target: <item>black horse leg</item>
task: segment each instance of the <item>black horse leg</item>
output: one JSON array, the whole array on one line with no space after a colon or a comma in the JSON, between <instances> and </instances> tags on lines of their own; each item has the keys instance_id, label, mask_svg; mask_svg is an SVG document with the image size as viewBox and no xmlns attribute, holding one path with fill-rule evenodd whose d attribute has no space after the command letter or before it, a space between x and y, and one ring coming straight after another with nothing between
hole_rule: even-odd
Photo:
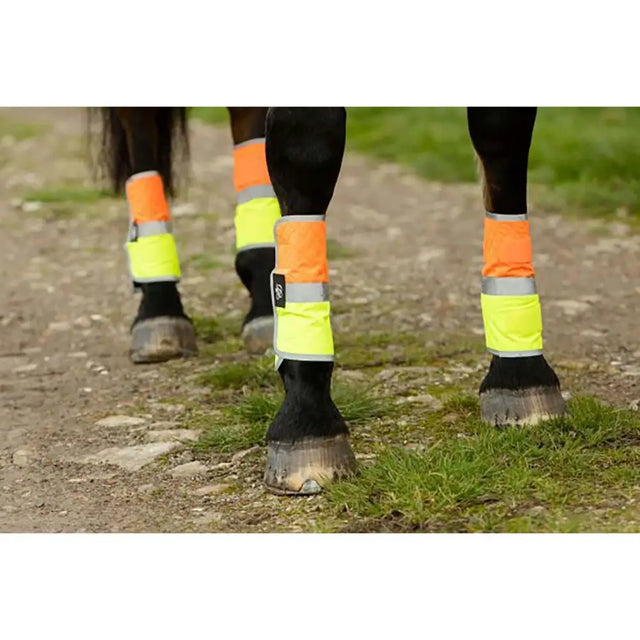
<instances>
[{"instance_id":1,"label":"black horse leg","mask_svg":"<svg viewBox=\"0 0 640 640\"><path fill-rule=\"evenodd\" d=\"M326 482L352 472L355 467L355 459L350 447L347 426L331 397L330 389L333 366L333 339L331 334L326 249L325 215L340 171L345 143L346 111L341 108L272 108L267 114L266 149L269 171L283 214L276 226L276 267L271 278L276 325L274 344L277 365L285 388L285 400L267 433L268 458L265 480L267 487L276 493L295 494L317 493Z\"/></svg>"},{"instance_id":2,"label":"black horse leg","mask_svg":"<svg viewBox=\"0 0 640 640\"><path fill-rule=\"evenodd\" d=\"M195 355L197 351L193 326L184 312L177 286L180 276L180 268L171 228L171 218L166 199L162 175L167 169L167 154L171 155L171 141L166 139L170 135L171 123L167 121L173 117L173 110L162 108L114 108L115 116L125 133L129 159L126 189L131 215L131 225L127 248L132 279L135 288L142 292L142 298L132 328L131 360L136 363L160 362L179 357Z\"/></svg>"},{"instance_id":3,"label":"black horse leg","mask_svg":"<svg viewBox=\"0 0 640 640\"><path fill-rule=\"evenodd\" d=\"M480 388L482 419L493 425L534 424L540 420L564 414L565 409L558 378L542 354L542 321L532 262L526 197L528 156L536 115L536 108L468 108L469 131L481 165L486 213L485 224L482 308L488 350L493 354L489 371Z\"/></svg>"},{"instance_id":4,"label":"black horse leg","mask_svg":"<svg viewBox=\"0 0 640 640\"><path fill-rule=\"evenodd\" d=\"M280 209L268 173L265 154L265 121L267 109L258 107L229 107L234 148L234 183L237 194L237 203L235 216L236 248L235 266L239 277L249 293L251 305L243 323L242 337L247 350L252 353L263 353L272 346L274 325L270 288L270 275L275 263L273 225L280 216Z\"/></svg>"}]
</instances>

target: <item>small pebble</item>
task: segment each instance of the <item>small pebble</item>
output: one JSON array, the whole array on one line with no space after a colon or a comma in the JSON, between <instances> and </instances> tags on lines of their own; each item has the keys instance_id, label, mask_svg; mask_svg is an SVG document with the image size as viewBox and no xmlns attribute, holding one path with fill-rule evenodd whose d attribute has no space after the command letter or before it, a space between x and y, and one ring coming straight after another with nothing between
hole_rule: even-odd
<instances>
[{"instance_id":1,"label":"small pebble","mask_svg":"<svg viewBox=\"0 0 640 640\"><path fill-rule=\"evenodd\" d=\"M190 492L193 496L201 497L209 495L216 495L224 492L229 489L233 485L226 483L219 483L217 484L204 486L194 490Z\"/></svg>"},{"instance_id":2,"label":"small pebble","mask_svg":"<svg viewBox=\"0 0 640 640\"><path fill-rule=\"evenodd\" d=\"M255 445L255 446L237 453L232 456L231 461L232 463L236 463L248 455L249 455L260 450L261 447L259 445Z\"/></svg>"},{"instance_id":3,"label":"small pebble","mask_svg":"<svg viewBox=\"0 0 640 640\"><path fill-rule=\"evenodd\" d=\"M201 461L193 461L178 466L174 468L169 472L172 477L177 478L187 478L205 474L209 470Z\"/></svg>"},{"instance_id":4,"label":"small pebble","mask_svg":"<svg viewBox=\"0 0 640 640\"><path fill-rule=\"evenodd\" d=\"M106 427L110 428L114 427L130 427L143 425L146 421L141 418L131 416L119 415L112 416L109 416L97 421L95 425L99 427Z\"/></svg>"},{"instance_id":5,"label":"small pebble","mask_svg":"<svg viewBox=\"0 0 640 640\"><path fill-rule=\"evenodd\" d=\"M25 467L29 465L33 456L33 454L30 450L26 449L19 449L14 452L12 459L13 464L19 467Z\"/></svg>"},{"instance_id":6,"label":"small pebble","mask_svg":"<svg viewBox=\"0 0 640 640\"><path fill-rule=\"evenodd\" d=\"M30 201L22 203L21 207L24 212L29 213L36 212L42 208L42 203L38 201Z\"/></svg>"}]
</instances>

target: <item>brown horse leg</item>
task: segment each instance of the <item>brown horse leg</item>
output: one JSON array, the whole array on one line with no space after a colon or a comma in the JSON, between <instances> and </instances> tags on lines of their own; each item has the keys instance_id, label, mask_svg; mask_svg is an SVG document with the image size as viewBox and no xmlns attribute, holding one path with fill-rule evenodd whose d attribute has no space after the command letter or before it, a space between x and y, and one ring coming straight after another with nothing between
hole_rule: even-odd
<instances>
[{"instance_id":1,"label":"brown horse leg","mask_svg":"<svg viewBox=\"0 0 640 640\"><path fill-rule=\"evenodd\" d=\"M125 136L128 160L125 164L127 176L127 194L131 210L132 233L127 244L131 269L138 269L138 274L132 273L133 286L143 294L132 328L131 360L136 363L162 362L173 358L192 356L197 353L195 334L191 321L185 314L177 287L180 276L178 261L170 225L171 219L164 192L172 190L171 157L174 120L184 116L171 108L114 108L112 116L119 124ZM132 260L132 246L137 252L148 240L164 242L161 248L146 250L142 271ZM154 181L155 191L145 188L152 185L142 183L148 180ZM164 228L150 228L158 223ZM170 261L174 265L166 267ZM145 224L144 220L153 224Z\"/></svg>"},{"instance_id":2,"label":"brown horse leg","mask_svg":"<svg viewBox=\"0 0 640 640\"><path fill-rule=\"evenodd\" d=\"M275 263L273 225L280 216L280 209L268 175L265 153L265 120L268 109L260 107L229 107L234 148L234 181L237 194L237 203L235 219L236 241L236 253L235 266L237 274L250 294L250 308L243 321L242 338L248 352L260 354L272 346L274 326L270 287L270 275Z\"/></svg>"}]
</instances>

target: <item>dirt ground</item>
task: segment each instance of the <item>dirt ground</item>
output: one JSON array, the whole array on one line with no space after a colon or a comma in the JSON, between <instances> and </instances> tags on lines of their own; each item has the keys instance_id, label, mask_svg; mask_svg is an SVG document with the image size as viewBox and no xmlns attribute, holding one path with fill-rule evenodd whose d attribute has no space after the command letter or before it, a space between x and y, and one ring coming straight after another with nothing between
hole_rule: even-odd
<instances>
[{"instance_id":1,"label":"dirt ground","mask_svg":"<svg viewBox=\"0 0 640 640\"><path fill-rule=\"evenodd\" d=\"M193 382L195 374L214 363L199 360L138 367L128 361L128 329L139 300L132 295L122 248L127 228L127 203L112 198L71 208L24 201L29 192L69 184L93 185L84 153L84 115L80 109L0 109L0 117L43 127L36 137L3 136L0 144L0 532L44 532L293 531L312 530L326 506L324 498L287 499L268 495L261 486L264 449L199 457L177 441L178 430L189 426L185 401L205 392ZM483 212L479 187L428 183L397 167L347 155L328 218L328 233L354 254L331 265L336 333L392 328L396 333L427 329L444 336L467 332L482 340L479 295ZM547 355L569 393L591 393L622 407L640 398L640 334L637 329L639 238L621 221L616 223L582 222L538 211L531 206L534 258L542 301ZM196 122L192 124L192 175L188 188L173 206L174 226L185 271L181 290L188 313L242 318L247 300L233 270L233 205L231 134ZM189 269L189 258L209 254L221 267L207 271ZM120 456L121 465L102 463L112 455ZM334 530L347 522L336 517Z\"/></svg>"}]
</instances>

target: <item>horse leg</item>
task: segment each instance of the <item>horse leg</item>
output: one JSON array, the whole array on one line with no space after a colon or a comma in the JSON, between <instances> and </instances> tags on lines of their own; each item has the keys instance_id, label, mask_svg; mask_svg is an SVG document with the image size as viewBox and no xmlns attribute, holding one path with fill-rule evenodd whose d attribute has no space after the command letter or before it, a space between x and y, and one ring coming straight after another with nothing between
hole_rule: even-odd
<instances>
[{"instance_id":1,"label":"horse leg","mask_svg":"<svg viewBox=\"0 0 640 640\"><path fill-rule=\"evenodd\" d=\"M528 156L536 115L536 108L468 108L469 132L480 161L486 214L484 232L484 263L481 300L487 348L492 355L489 371L481 384L480 397L482 420L493 425L534 424L541 420L562 415L565 409L558 378L543 356L541 310L535 282L526 198Z\"/></svg>"},{"instance_id":2,"label":"horse leg","mask_svg":"<svg viewBox=\"0 0 640 640\"><path fill-rule=\"evenodd\" d=\"M265 153L265 128L266 108L253 108L229 107L234 148L234 184L237 195L237 204L235 214L236 255L235 264L236 272L249 293L251 305L243 323L242 336L246 349L251 353L263 353L272 346L274 326L270 287L270 275L275 263L274 223L280 218L280 208L269 177Z\"/></svg>"},{"instance_id":3,"label":"horse leg","mask_svg":"<svg viewBox=\"0 0 640 640\"><path fill-rule=\"evenodd\" d=\"M271 108L267 115L266 152L269 171L283 215L275 225L276 265L272 275L272 290L275 322L274 343L276 362L285 390L285 399L267 433L268 455L265 484L271 491L281 494L317 494L326 482L350 473L355 469L355 459L349 444L349 430L330 394L334 355L328 288L325 217L340 170L345 144L346 111L341 108Z\"/></svg>"},{"instance_id":4,"label":"horse leg","mask_svg":"<svg viewBox=\"0 0 640 640\"><path fill-rule=\"evenodd\" d=\"M181 275L179 261L171 226L171 216L164 189L172 191L171 157L175 123L176 111L172 108L113 108L114 127L121 126L126 142L127 157L123 158L127 175L126 192L130 210L130 233L126 244L132 281L135 289L142 292L142 298L131 329L132 337L130 356L134 363L162 362L173 358L196 355L197 351L194 328L190 319L185 314L177 287Z\"/></svg>"}]
</instances>

